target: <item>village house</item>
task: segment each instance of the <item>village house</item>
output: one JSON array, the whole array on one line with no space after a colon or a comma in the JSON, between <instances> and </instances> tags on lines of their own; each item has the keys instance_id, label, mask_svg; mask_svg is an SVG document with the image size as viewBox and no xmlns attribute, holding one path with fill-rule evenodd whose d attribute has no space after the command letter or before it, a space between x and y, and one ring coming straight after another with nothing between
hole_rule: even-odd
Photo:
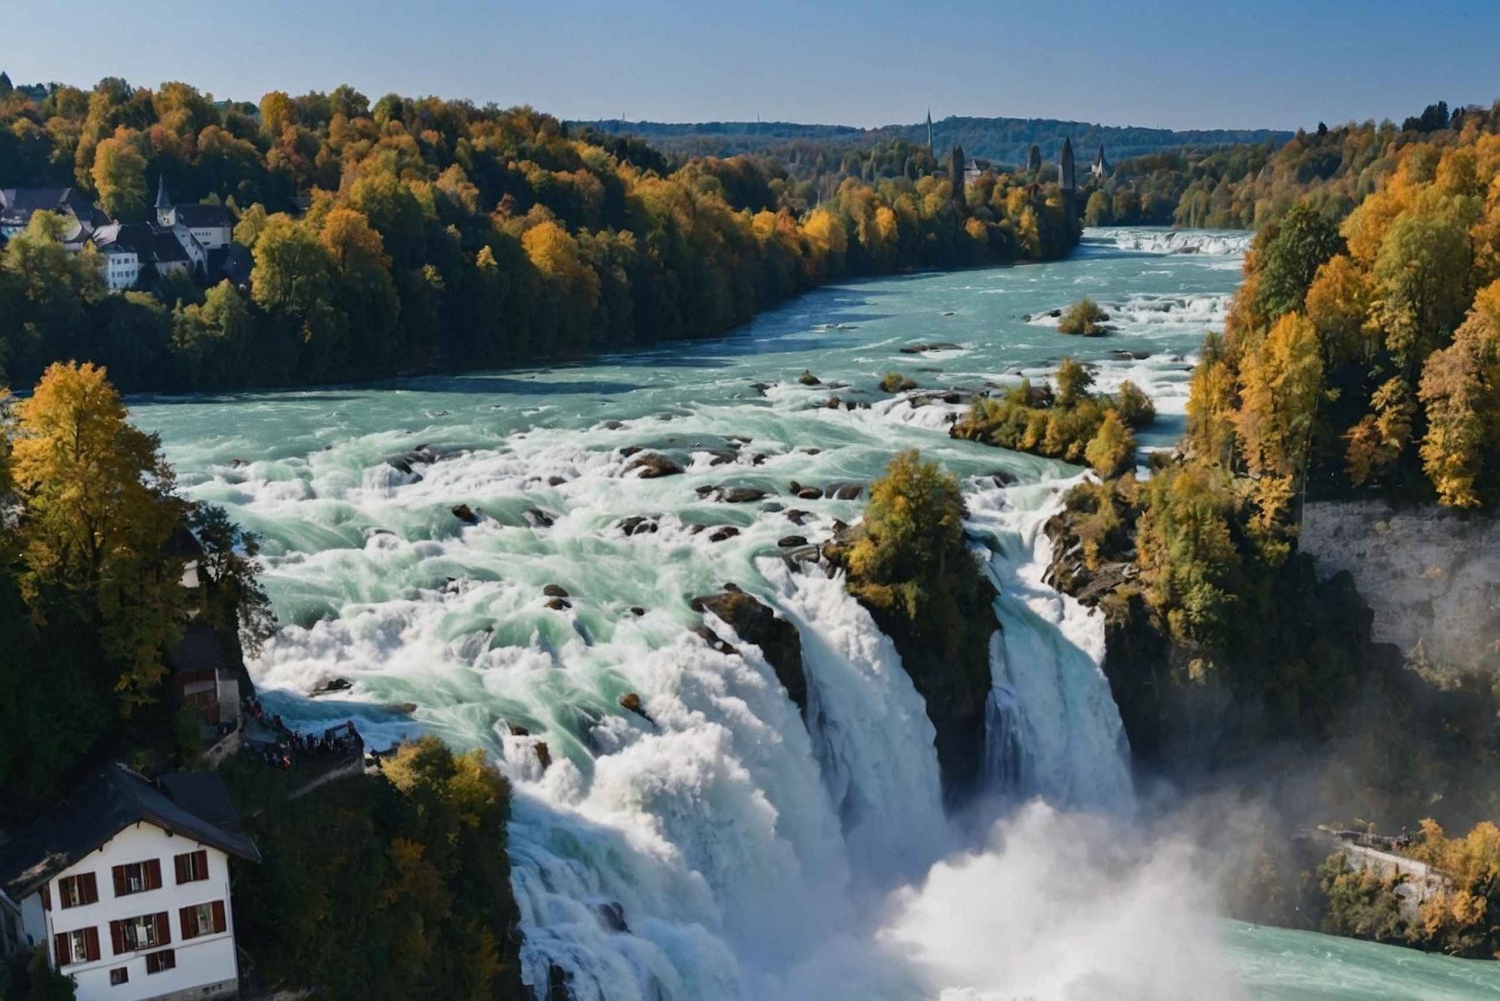
<instances>
[{"instance_id":1,"label":"village house","mask_svg":"<svg viewBox=\"0 0 1500 1001\"><path fill-rule=\"evenodd\" d=\"M120 764L110 764L49 813L0 848L0 954L44 945L53 968L76 979L78 1000L145 1001L149 999L226 998L238 996L239 978L230 887L230 857L259 863L259 849L244 831L222 780L213 773L176 773L151 781Z\"/></svg>"},{"instance_id":2,"label":"village house","mask_svg":"<svg viewBox=\"0 0 1500 1001\"><path fill-rule=\"evenodd\" d=\"M64 245L70 252L77 253L88 241L96 228L109 222L108 217L93 205L85 195L73 187L57 188L18 188L0 189L0 238L8 240L24 231L36 211L51 211L63 216L67 224L63 239Z\"/></svg>"}]
</instances>

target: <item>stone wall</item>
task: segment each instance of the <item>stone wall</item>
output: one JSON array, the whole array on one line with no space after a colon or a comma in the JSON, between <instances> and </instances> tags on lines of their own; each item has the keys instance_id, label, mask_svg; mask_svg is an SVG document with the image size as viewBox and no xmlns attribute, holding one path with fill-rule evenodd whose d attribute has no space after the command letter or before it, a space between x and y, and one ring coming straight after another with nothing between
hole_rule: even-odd
<instances>
[{"instance_id":1,"label":"stone wall","mask_svg":"<svg viewBox=\"0 0 1500 1001\"><path fill-rule=\"evenodd\" d=\"M1429 506L1397 510L1381 501L1309 502L1304 511L1299 548L1315 557L1322 578L1345 569L1352 574L1362 597L1374 610L1373 633L1375 641L1395 644L1409 654L1420 644L1428 662L1466 666L1500 659L1500 518Z\"/></svg>"}]
</instances>

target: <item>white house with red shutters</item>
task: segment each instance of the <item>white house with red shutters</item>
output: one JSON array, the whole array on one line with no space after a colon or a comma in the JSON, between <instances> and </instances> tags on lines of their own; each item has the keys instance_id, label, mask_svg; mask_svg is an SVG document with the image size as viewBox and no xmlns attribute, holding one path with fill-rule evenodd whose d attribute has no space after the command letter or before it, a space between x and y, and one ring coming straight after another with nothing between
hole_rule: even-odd
<instances>
[{"instance_id":1,"label":"white house with red shutters","mask_svg":"<svg viewBox=\"0 0 1500 1001\"><path fill-rule=\"evenodd\" d=\"M177 773L150 781L120 764L110 765L29 828L0 848L0 953L45 945L54 968L76 979L78 1001L225 998L238 996L239 979L230 891L230 858L260 862L257 846L244 832L221 779L213 773Z\"/></svg>"}]
</instances>

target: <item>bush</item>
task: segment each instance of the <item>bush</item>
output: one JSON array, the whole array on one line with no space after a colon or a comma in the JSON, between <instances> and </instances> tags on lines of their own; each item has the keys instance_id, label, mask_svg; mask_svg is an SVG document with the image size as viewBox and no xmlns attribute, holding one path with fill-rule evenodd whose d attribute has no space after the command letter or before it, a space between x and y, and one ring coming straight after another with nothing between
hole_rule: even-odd
<instances>
[{"instance_id":1,"label":"bush","mask_svg":"<svg viewBox=\"0 0 1500 1001\"><path fill-rule=\"evenodd\" d=\"M1102 479L1109 479L1122 474L1134 465L1135 451L1134 437L1127 423L1123 421L1116 410L1108 410L1095 435L1090 441L1085 451L1085 457L1092 468Z\"/></svg>"},{"instance_id":2,"label":"bush","mask_svg":"<svg viewBox=\"0 0 1500 1001\"><path fill-rule=\"evenodd\" d=\"M884 393L896 393L916 389L918 385L916 381L895 371L884 373L878 386Z\"/></svg>"},{"instance_id":3,"label":"bush","mask_svg":"<svg viewBox=\"0 0 1500 1001\"><path fill-rule=\"evenodd\" d=\"M1109 318L1107 313L1090 298L1086 297L1064 311L1057 328L1059 332L1064 334L1088 336L1101 336L1108 332L1104 324Z\"/></svg>"},{"instance_id":4,"label":"bush","mask_svg":"<svg viewBox=\"0 0 1500 1001\"><path fill-rule=\"evenodd\" d=\"M1122 382L1114 398L1114 405L1122 420L1133 429L1139 430L1154 425L1156 415L1154 404L1150 397L1132 382L1127 380Z\"/></svg>"}]
</instances>

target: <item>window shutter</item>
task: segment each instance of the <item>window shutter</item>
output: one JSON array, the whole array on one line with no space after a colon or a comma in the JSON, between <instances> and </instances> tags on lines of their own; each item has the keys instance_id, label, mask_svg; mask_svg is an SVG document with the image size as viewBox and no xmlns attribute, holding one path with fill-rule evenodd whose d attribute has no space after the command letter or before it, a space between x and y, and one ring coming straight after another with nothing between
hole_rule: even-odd
<instances>
[{"instance_id":1,"label":"window shutter","mask_svg":"<svg viewBox=\"0 0 1500 1001\"><path fill-rule=\"evenodd\" d=\"M169 944L172 940L171 935L169 917L167 912L160 912L154 915L154 919L157 936L157 944L162 945Z\"/></svg>"},{"instance_id":2,"label":"window shutter","mask_svg":"<svg viewBox=\"0 0 1500 1001\"><path fill-rule=\"evenodd\" d=\"M51 910L51 903L50 884L44 884L41 891L41 894L44 910Z\"/></svg>"},{"instance_id":3,"label":"window shutter","mask_svg":"<svg viewBox=\"0 0 1500 1001\"><path fill-rule=\"evenodd\" d=\"M115 897L124 897L127 893L127 887L125 866L121 865L115 865L112 870Z\"/></svg>"},{"instance_id":4,"label":"window shutter","mask_svg":"<svg viewBox=\"0 0 1500 1001\"><path fill-rule=\"evenodd\" d=\"M196 909L192 907L182 907L179 912L182 939L186 941L197 937L199 932L196 919Z\"/></svg>"},{"instance_id":5,"label":"window shutter","mask_svg":"<svg viewBox=\"0 0 1500 1001\"><path fill-rule=\"evenodd\" d=\"M82 900L84 904L92 904L98 901L97 879L93 871L80 876L82 893Z\"/></svg>"},{"instance_id":6,"label":"window shutter","mask_svg":"<svg viewBox=\"0 0 1500 1001\"><path fill-rule=\"evenodd\" d=\"M161 869L160 860L154 858L146 861L146 889L159 889L162 885Z\"/></svg>"},{"instance_id":7,"label":"window shutter","mask_svg":"<svg viewBox=\"0 0 1500 1001\"><path fill-rule=\"evenodd\" d=\"M123 921L118 920L114 920L109 922L112 946L112 954L117 956L123 954L127 951L125 942Z\"/></svg>"},{"instance_id":8,"label":"window shutter","mask_svg":"<svg viewBox=\"0 0 1500 1001\"><path fill-rule=\"evenodd\" d=\"M223 901L214 901L212 904L212 910L214 926L214 932L221 933L225 931L227 927L225 905Z\"/></svg>"},{"instance_id":9,"label":"window shutter","mask_svg":"<svg viewBox=\"0 0 1500 1001\"><path fill-rule=\"evenodd\" d=\"M197 858L197 870L200 879L208 879L208 859L206 850L200 850L195 853Z\"/></svg>"},{"instance_id":10,"label":"window shutter","mask_svg":"<svg viewBox=\"0 0 1500 1001\"><path fill-rule=\"evenodd\" d=\"M71 957L68 945L68 938L66 934L54 934L54 947L56 963L56 968L59 970L70 962Z\"/></svg>"},{"instance_id":11,"label":"window shutter","mask_svg":"<svg viewBox=\"0 0 1500 1001\"><path fill-rule=\"evenodd\" d=\"M189 880L187 861L188 863L188 855L177 855L174 859L176 883L180 885Z\"/></svg>"},{"instance_id":12,"label":"window shutter","mask_svg":"<svg viewBox=\"0 0 1500 1001\"><path fill-rule=\"evenodd\" d=\"M84 929L86 944L86 956L90 962L99 960L101 956L99 939L97 927L93 926L89 926Z\"/></svg>"}]
</instances>

